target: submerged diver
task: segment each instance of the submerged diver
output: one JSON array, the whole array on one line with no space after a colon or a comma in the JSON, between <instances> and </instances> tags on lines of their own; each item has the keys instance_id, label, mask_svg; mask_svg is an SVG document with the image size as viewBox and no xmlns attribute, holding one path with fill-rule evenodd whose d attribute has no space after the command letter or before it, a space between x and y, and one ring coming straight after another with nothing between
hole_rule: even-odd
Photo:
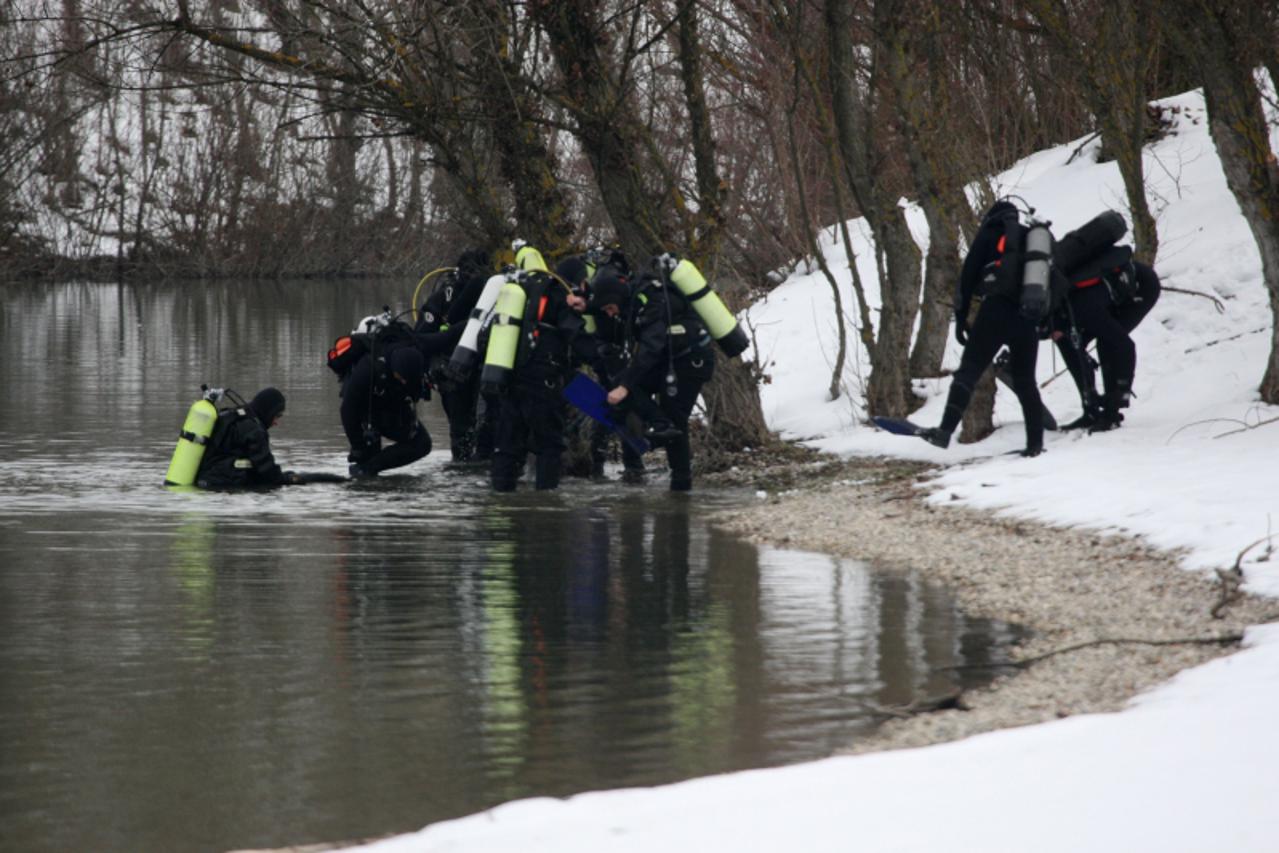
<instances>
[{"instance_id":1,"label":"submerged diver","mask_svg":"<svg viewBox=\"0 0 1279 853\"><path fill-rule=\"evenodd\" d=\"M423 353L415 345L407 344L394 348L386 355L366 353L351 369L342 384L340 414L343 427L351 448L348 458L351 477L372 477L383 471L410 464L426 456L431 451L431 440L426 428L417 417L416 402L425 396ZM382 444L383 437L395 443L384 448Z\"/></svg>"},{"instance_id":2,"label":"submerged diver","mask_svg":"<svg viewBox=\"0 0 1279 853\"><path fill-rule=\"evenodd\" d=\"M278 424L285 411L285 397L277 388L269 387L258 392L250 402L241 407L224 409L219 412L207 449L201 460L195 483L201 489L222 490L299 484L303 482L301 475L281 470L270 449L268 430Z\"/></svg>"}]
</instances>

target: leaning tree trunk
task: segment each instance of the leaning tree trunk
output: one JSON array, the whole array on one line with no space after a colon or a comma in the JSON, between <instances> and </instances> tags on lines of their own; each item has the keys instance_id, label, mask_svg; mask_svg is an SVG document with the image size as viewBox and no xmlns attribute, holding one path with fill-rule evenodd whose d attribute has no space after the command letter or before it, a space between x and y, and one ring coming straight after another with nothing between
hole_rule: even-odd
<instances>
[{"instance_id":1,"label":"leaning tree trunk","mask_svg":"<svg viewBox=\"0 0 1279 853\"><path fill-rule=\"evenodd\" d=\"M1269 141L1269 129L1253 72L1254 60L1261 52L1254 36L1265 31L1255 16L1257 9L1238 8L1223 14L1216 11L1215 4L1200 3L1196 14L1176 18L1182 47L1196 61L1203 83L1211 136L1214 140L1227 182L1253 234L1261 256L1263 280L1268 291L1272 325L1271 349L1260 387L1261 401L1279 405L1279 167Z\"/></svg>"},{"instance_id":2,"label":"leaning tree trunk","mask_svg":"<svg viewBox=\"0 0 1279 853\"><path fill-rule=\"evenodd\" d=\"M925 265L923 292L920 310L920 323L910 361L911 376L918 378L940 376L953 313L954 292L961 268L958 255L958 228L938 199L926 196L921 201L930 230L930 240Z\"/></svg>"}]
</instances>

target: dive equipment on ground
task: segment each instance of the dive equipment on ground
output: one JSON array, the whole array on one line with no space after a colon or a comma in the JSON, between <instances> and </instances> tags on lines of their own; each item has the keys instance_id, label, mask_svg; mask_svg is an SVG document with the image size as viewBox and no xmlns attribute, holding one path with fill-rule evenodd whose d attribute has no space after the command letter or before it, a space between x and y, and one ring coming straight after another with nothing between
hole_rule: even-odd
<instances>
[{"instance_id":1,"label":"dive equipment on ground","mask_svg":"<svg viewBox=\"0 0 1279 853\"><path fill-rule=\"evenodd\" d=\"M191 406L180 431L178 441L165 477L165 486L188 486L194 484L205 450L212 435L218 414L216 403L223 393L223 389L211 389L206 385L201 385L202 397Z\"/></svg>"},{"instance_id":2,"label":"dive equipment on ground","mask_svg":"<svg viewBox=\"0 0 1279 853\"><path fill-rule=\"evenodd\" d=\"M676 259L672 254L665 254L659 257L659 264L668 274L670 280L687 299L689 303L705 324L712 337L728 357L740 355L749 345L749 338L694 264L686 259Z\"/></svg>"},{"instance_id":3,"label":"dive equipment on ground","mask_svg":"<svg viewBox=\"0 0 1279 853\"><path fill-rule=\"evenodd\" d=\"M478 340L481 330L490 316L503 287L507 282L507 275L500 273L488 278L476 304L472 310L466 326L449 362L449 370L456 377L465 378L479 361Z\"/></svg>"},{"instance_id":4,"label":"dive equipment on ground","mask_svg":"<svg viewBox=\"0 0 1279 853\"><path fill-rule=\"evenodd\" d=\"M481 387L491 390L501 389L506 385L514 365L519 344L527 292L517 280L512 280L503 285L494 308L494 320L489 336L484 365L481 375Z\"/></svg>"}]
</instances>

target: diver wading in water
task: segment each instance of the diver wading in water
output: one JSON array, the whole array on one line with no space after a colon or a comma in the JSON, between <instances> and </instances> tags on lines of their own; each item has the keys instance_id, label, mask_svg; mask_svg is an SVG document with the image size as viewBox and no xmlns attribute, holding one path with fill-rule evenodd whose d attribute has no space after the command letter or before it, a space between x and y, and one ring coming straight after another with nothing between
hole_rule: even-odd
<instances>
[{"instance_id":1,"label":"diver wading in water","mask_svg":"<svg viewBox=\"0 0 1279 853\"><path fill-rule=\"evenodd\" d=\"M231 490L338 481L344 479L336 475L283 471L276 462L270 447L268 431L278 424L285 411L286 403L283 393L272 386L261 390L247 403L232 390L212 389L202 386L203 397L193 404L183 425L165 480L167 486L194 486L209 490ZM234 407L217 410L216 403L225 396L234 403Z\"/></svg>"},{"instance_id":2,"label":"diver wading in water","mask_svg":"<svg viewBox=\"0 0 1279 853\"><path fill-rule=\"evenodd\" d=\"M516 266L497 296L481 380L481 393L499 402L491 476L492 488L500 492L513 491L528 452L535 454L535 488L542 491L558 488L565 441L565 402L561 394L571 369L571 348L584 326L581 314L586 302L549 271L538 249L522 243L516 245Z\"/></svg>"},{"instance_id":3,"label":"diver wading in water","mask_svg":"<svg viewBox=\"0 0 1279 853\"><path fill-rule=\"evenodd\" d=\"M621 319L627 358L615 369L608 370L611 387L606 402L635 414L645 423L644 437L652 444L665 447L672 491L689 491L692 486L692 456L688 433L689 419L704 384L713 376L715 361L712 340L730 357L738 355L749 345L745 333L692 262L664 254L653 259L649 269L633 284L605 267L591 283L590 311Z\"/></svg>"}]
</instances>

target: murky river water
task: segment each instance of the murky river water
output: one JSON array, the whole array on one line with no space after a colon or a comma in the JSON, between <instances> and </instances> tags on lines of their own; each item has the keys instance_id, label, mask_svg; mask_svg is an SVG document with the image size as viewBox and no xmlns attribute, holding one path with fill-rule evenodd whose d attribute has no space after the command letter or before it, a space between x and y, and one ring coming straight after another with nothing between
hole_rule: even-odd
<instances>
[{"instance_id":1,"label":"murky river water","mask_svg":"<svg viewBox=\"0 0 1279 853\"><path fill-rule=\"evenodd\" d=\"M656 783L825 756L871 729L870 707L944 693L958 677L938 667L1004 659L1008 629L964 617L944 591L910 576L880 574L863 564L808 553L757 549L708 528L706 516L755 498L707 490L672 496L661 479L645 487L567 479L558 494L491 495L482 472L447 468L447 432L434 405L423 407L438 451L396 477L248 495L171 494L160 486L179 425L201 382L229 385L247 395L270 383L284 389L290 404L272 444L286 468L344 472L346 449L337 414L336 382L321 362L332 338L386 302L407 303L412 283L307 283L162 286L75 285L0 290L0 849L212 851L351 838L408 830L514 798Z\"/></svg>"}]
</instances>

